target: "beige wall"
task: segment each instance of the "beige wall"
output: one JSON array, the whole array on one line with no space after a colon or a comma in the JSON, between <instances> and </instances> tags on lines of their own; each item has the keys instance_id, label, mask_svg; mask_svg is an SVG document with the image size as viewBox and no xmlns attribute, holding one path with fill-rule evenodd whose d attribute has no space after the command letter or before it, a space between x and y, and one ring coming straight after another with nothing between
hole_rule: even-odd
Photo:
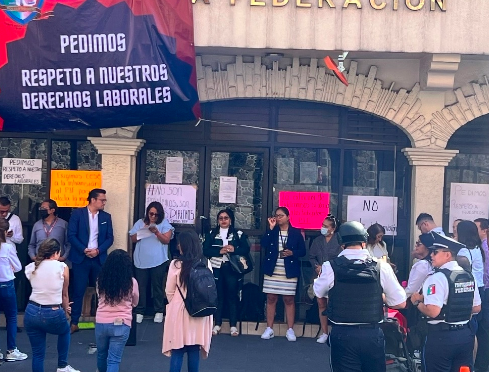
<instances>
[{"instance_id":1,"label":"beige wall","mask_svg":"<svg viewBox=\"0 0 489 372\"><path fill-rule=\"evenodd\" d=\"M347 9L343 9L344 0L331 0L337 7L331 10L323 0L323 8L318 8L318 0L302 0L302 2L312 4L311 8L297 8L295 0L290 0L285 7L272 7L272 0L263 0L267 6L250 6L252 0L235 0L236 6L230 5L231 0L209 0L210 4L205 4L203 0L197 0L194 5L195 43L197 47L215 46L219 47L242 48L327 50L407 52L482 54L489 52L489 39L487 38L486 21L489 16L489 0L445 0L448 11L430 11L431 0L425 0L425 7L418 11L408 10L405 4L406 0L399 0L399 8L396 12L392 9L394 0L383 0L388 4L384 10L374 10L370 5L370 0L359 0L363 9L357 9L355 5L350 5ZM411 0L414 5L420 0ZM375 0L380 4L382 0Z\"/></svg>"}]
</instances>

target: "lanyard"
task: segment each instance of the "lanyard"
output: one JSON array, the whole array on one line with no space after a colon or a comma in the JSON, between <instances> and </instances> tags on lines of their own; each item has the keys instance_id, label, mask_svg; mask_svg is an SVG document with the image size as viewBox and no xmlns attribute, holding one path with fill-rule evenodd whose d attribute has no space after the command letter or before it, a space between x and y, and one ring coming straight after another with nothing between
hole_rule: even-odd
<instances>
[{"instance_id":1,"label":"lanyard","mask_svg":"<svg viewBox=\"0 0 489 372\"><path fill-rule=\"evenodd\" d=\"M47 237L48 239L50 234L51 233L55 226L58 221L58 217L56 217L55 221L54 221L48 231L47 226L46 228L47 224L43 222L43 227Z\"/></svg>"},{"instance_id":2,"label":"lanyard","mask_svg":"<svg viewBox=\"0 0 489 372\"><path fill-rule=\"evenodd\" d=\"M282 245L282 250L287 249L286 246L286 244L288 236L285 236L285 240L284 238L281 231L279 231L279 234Z\"/></svg>"}]
</instances>

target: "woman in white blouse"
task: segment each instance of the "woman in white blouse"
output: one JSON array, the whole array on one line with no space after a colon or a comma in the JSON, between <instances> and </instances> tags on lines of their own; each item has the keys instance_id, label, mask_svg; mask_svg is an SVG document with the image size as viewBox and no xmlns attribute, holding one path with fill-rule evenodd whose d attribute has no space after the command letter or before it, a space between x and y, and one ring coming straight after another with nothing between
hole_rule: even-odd
<instances>
[{"instance_id":1,"label":"woman in white blouse","mask_svg":"<svg viewBox=\"0 0 489 372\"><path fill-rule=\"evenodd\" d=\"M383 226L377 223L376 223L367 228L368 238L367 245L367 249L372 257L379 258L385 257L389 260L386 244L383 240L383 236L385 235L385 230Z\"/></svg>"},{"instance_id":2,"label":"woman in white blouse","mask_svg":"<svg viewBox=\"0 0 489 372\"><path fill-rule=\"evenodd\" d=\"M430 252L427 247L432 245L433 241L431 233L427 233L419 236L418 240L415 244L413 255L418 261L414 263L409 274L407 287L405 289L407 299L414 293L419 292L426 278L433 273L433 267L431 263L431 257Z\"/></svg>"}]
</instances>

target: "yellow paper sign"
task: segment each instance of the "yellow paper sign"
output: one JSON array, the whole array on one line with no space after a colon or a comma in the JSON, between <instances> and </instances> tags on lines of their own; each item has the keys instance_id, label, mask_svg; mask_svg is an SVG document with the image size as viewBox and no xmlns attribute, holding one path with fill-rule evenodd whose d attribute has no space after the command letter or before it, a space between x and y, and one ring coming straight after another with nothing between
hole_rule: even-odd
<instances>
[{"instance_id":1,"label":"yellow paper sign","mask_svg":"<svg viewBox=\"0 0 489 372\"><path fill-rule=\"evenodd\" d=\"M87 199L89 191L96 188L101 188L102 184L102 171L89 171L67 170L51 170L51 179L50 198L56 201L59 207L82 207L87 205L88 203Z\"/></svg>"}]
</instances>

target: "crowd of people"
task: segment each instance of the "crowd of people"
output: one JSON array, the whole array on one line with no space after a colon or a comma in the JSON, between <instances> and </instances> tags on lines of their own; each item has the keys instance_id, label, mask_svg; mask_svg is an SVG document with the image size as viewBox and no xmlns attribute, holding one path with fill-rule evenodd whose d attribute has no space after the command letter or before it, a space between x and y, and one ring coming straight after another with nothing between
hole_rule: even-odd
<instances>
[{"instance_id":1,"label":"crowd of people","mask_svg":"<svg viewBox=\"0 0 489 372\"><path fill-rule=\"evenodd\" d=\"M125 345L129 337L134 310L137 324L143 322L147 307L147 289L150 284L155 323L164 323L162 353L170 358L170 372L179 372L187 352L189 372L198 372L200 358L209 355L211 338L221 333L225 308L228 312L231 336L238 336L239 306L244 274L253 268L250 256L250 246L246 234L236 226L233 210L225 209L218 212L215 226L200 236L194 231L183 231L177 237L178 249L172 261L168 246L176 231L165 217L163 206L158 202L149 203L143 218L139 219L128 233L135 247L132 257L121 248L108 252L114 241L111 215L104 211L107 200L105 189L95 189L89 192L87 206L73 210L69 222L59 218L56 201L45 199L38 208L41 219L34 224L28 249L32 262L25 267L25 274L32 288L25 314L24 325L31 344L32 368L34 372L43 372L47 333L58 335L58 372L79 372L67 363L71 334L78 332L86 286L95 287L98 299L95 332L98 372L118 372ZM297 285L301 274L301 260L307 253L315 276L311 279L318 306L320 327L317 342L331 347L331 363L333 371L386 371L383 335L379 323L385 319L385 307L400 310L408 319L408 327L420 342L411 341L410 347L415 355L419 352L425 372L457 371L460 366L483 372L489 367L489 256L487 240L489 220L481 218L474 221L456 220L453 226L453 238L447 237L429 214L421 213L415 222L421 233L413 250L414 263L403 289L396 275L396 266L383 239L386 230L377 223L366 229L358 222L341 223L331 214L325 215L320 232L307 250L303 232L291 225L289 209L279 206L268 220L268 228L261 240L263 284L262 290L266 297L266 329L260 337L265 340L273 338L277 304L280 296L284 304L287 326L286 339L293 342L297 339L294 330ZM7 320L7 345L5 361L21 361L29 357L16 346L17 322L17 303L14 283L15 273L22 269L15 246L23 240L21 220L10 211L10 201L3 196L0 200L0 300ZM187 309L189 282L197 262L205 262L214 277L217 296L215 314L199 317L191 316Z\"/></svg>"}]
</instances>

